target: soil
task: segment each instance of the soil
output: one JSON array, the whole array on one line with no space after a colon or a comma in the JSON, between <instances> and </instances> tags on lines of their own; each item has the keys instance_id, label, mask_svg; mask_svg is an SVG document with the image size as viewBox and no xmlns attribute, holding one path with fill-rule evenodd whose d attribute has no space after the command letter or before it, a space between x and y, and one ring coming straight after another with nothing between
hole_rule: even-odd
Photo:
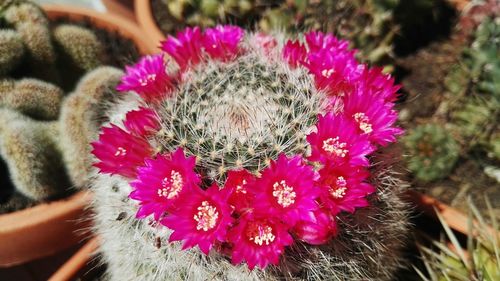
<instances>
[{"instance_id":1,"label":"soil","mask_svg":"<svg viewBox=\"0 0 500 281\"><path fill-rule=\"evenodd\" d=\"M486 15L493 13L494 9L487 5L495 5L493 0L490 3L480 7L475 7L467 13L460 16L455 23L451 33L448 37L432 43L426 47L412 54L397 60L399 82L403 85L403 95L399 106L401 123L404 128L408 130L418 125L434 122L444 125L449 122L449 116L442 113L446 89L444 83L445 78L452 68L460 61L463 50L471 44L471 36L473 31ZM467 198L471 198L474 203L485 217L489 217L485 197L489 200L495 214L500 217L500 183L485 174L484 169L486 165L491 164L485 155L477 154L473 151L464 151L452 172L446 179L431 183L420 183L414 179L412 184L417 190L437 198L443 202L467 213L469 208Z\"/></svg>"}]
</instances>

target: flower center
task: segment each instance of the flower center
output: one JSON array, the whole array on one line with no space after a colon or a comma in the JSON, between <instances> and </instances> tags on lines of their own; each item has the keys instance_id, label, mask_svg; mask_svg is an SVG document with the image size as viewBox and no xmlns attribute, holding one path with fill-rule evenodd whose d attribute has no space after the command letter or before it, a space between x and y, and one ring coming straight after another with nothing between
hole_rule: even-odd
<instances>
[{"instance_id":1,"label":"flower center","mask_svg":"<svg viewBox=\"0 0 500 281\"><path fill-rule=\"evenodd\" d=\"M371 133L373 130L372 125L368 122L370 121L366 114L361 112L357 112L359 113L355 113L353 116L355 120L359 125L359 128L365 133Z\"/></svg>"},{"instance_id":2,"label":"flower center","mask_svg":"<svg viewBox=\"0 0 500 281\"><path fill-rule=\"evenodd\" d=\"M347 145L345 142L339 142L339 137L334 137L336 138L329 138L323 141L323 145L322 147L325 151L335 155L339 157L345 157L349 150L345 149Z\"/></svg>"},{"instance_id":3,"label":"flower center","mask_svg":"<svg viewBox=\"0 0 500 281\"><path fill-rule=\"evenodd\" d=\"M273 185L273 191L272 195L277 199L278 204L282 206L283 207L287 207L294 203L295 203L296 194L294 191L293 187L287 185L285 181L281 180L280 182L275 182Z\"/></svg>"},{"instance_id":4,"label":"flower center","mask_svg":"<svg viewBox=\"0 0 500 281\"><path fill-rule=\"evenodd\" d=\"M145 86L148 85L149 82L151 82L155 81L156 77L156 74L152 73L154 74L149 74L144 78L139 78L139 82L141 86Z\"/></svg>"},{"instance_id":5,"label":"flower center","mask_svg":"<svg viewBox=\"0 0 500 281\"><path fill-rule=\"evenodd\" d=\"M125 148L121 147L118 147L114 155L114 156L118 157L119 156L125 156L127 152Z\"/></svg>"},{"instance_id":6,"label":"flower center","mask_svg":"<svg viewBox=\"0 0 500 281\"><path fill-rule=\"evenodd\" d=\"M268 245L274 241L275 240L275 236L273 233L273 229L270 225L256 223L252 223L247 229L246 234L249 240L256 244L257 245L262 246L263 244Z\"/></svg>"},{"instance_id":7,"label":"flower center","mask_svg":"<svg viewBox=\"0 0 500 281\"><path fill-rule=\"evenodd\" d=\"M326 78L328 78L334 73L334 69L333 68L331 69L325 69L321 71L322 76Z\"/></svg>"},{"instance_id":8,"label":"flower center","mask_svg":"<svg viewBox=\"0 0 500 281\"><path fill-rule=\"evenodd\" d=\"M330 195L336 199L341 199L345 196L347 188L347 183L344 177L340 176L336 179L334 186L329 188Z\"/></svg>"},{"instance_id":9,"label":"flower center","mask_svg":"<svg viewBox=\"0 0 500 281\"><path fill-rule=\"evenodd\" d=\"M247 183L246 179L245 181L244 179L241 184L236 186L236 193L240 193L245 194L247 193L247 191L244 187Z\"/></svg>"},{"instance_id":10,"label":"flower center","mask_svg":"<svg viewBox=\"0 0 500 281\"><path fill-rule=\"evenodd\" d=\"M172 169L170 177L165 177L162 181L162 188L158 188L158 196L162 197L166 197L167 199L171 199L177 197L181 191L183 187L183 179L180 173Z\"/></svg>"},{"instance_id":11,"label":"flower center","mask_svg":"<svg viewBox=\"0 0 500 281\"><path fill-rule=\"evenodd\" d=\"M197 223L196 229L199 230L207 231L214 228L216 225L218 218L219 214L217 211L216 207L212 206L208 201L203 201L199 207L197 209L198 212L194 215L194 219Z\"/></svg>"}]
</instances>

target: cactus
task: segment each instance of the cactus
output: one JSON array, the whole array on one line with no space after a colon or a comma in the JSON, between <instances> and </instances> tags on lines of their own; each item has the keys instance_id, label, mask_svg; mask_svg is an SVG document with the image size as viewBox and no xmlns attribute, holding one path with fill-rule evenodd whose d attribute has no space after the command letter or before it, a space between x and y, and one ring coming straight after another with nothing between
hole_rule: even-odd
<instances>
[{"instance_id":1,"label":"cactus","mask_svg":"<svg viewBox=\"0 0 500 281\"><path fill-rule=\"evenodd\" d=\"M4 199L2 196L2 200L6 199L5 200L4 202L0 201L0 215L6 213L8 213L27 208L33 205L36 201L27 197L24 195L18 192L14 192L13 194L6 194Z\"/></svg>"},{"instance_id":2,"label":"cactus","mask_svg":"<svg viewBox=\"0 0 500 281\"><path fill-rule=\"evenodd\" d=\"M424 281L440 281L444 280L459 281L500 280L500 237L497 218L488 200L487 205L489 212L489 219L493 228L488 225L486 217L480 213L473 203L469 201L469 208L471 211L469 217L469 232L467 246L464 250L458 239L444 219L438 214L440 220L442 225L445 230L447 238L451 241L452 248L451 250L445 242L434 242L432 248L428 247L421 247L421 254L427 271L425 275L421 270L417 269L417 271Z\"/></svg>"},{"instance_id":3,"label":"cactus","mask_svg":"<svg viewBox=\"0 0 500 281\"><path fill-rule=\"evenodd\" d=\"M55 120L59 115L60 106L63 98L63 91L57 87L49 83L34 79L25 78L17 81L5 79L4 81L0 82L3 85L0 89L0 107L7 107L18 111L33 118L41 120Z\"/></svg>"},{"instance_id":4,"label":"cactus","mask_svg":"<svg viewBox=\"0 0 500 281\"><path fill-rule=\"evenodd\" d=\"M429 182L444 178L450 173L459 157L460 147L451 135L441 126L434 124L427 124L418 126L409 132L404 141L407 151L409 155L408 166L418 180L425 182Z\"/></svg>"},{"instance_id":5,"label":"cactus","mask_svg":"<svg viewBox=\"0 0 500 281\"><path fill-rule=\"evenodd\" d=\"M20 193L34 200L44 200L57 197L63 195L67 190L70 185L66 177L64 167L62 164L60 152L57 146L57 140L59 136L56 122L45 122L32 120L14 111L5 108L0 110L0 118L3 122L0 125L0 154L2 158L6 163L10 174L10 178Z\"/></svg>"},{"instance_id":6,"label":"cactus","mask_svg":"<svg viewBox=\"0 0 500 281\"><path fill-rule=\"evenodd\" d=\"M24 47L23 42L19 34L12 30L4 29L0 29L0 75L4 75L8 73L14 69L19 63L24 54Z\"/></svg>"},{"instance_id":7,"label":"cactus","mask_svg":"<svg viewBox=\"0 0 500 281\"><path fill-rule=\"evenodd\" d=\"M60 144L68 173L74 185L79 188L85 187L91 171L92 159L90 153L91 149L90 142L97 138L100 127L106 120L103 115L107 104L117 97L114 89L120 80L121 75L123 74L120 70L109 67L100 67L90 72L83 77L77 86L74 92L69 95L63 102L59 124L61 132L60 139Z\"/></svg>"},{"instance_id":8,"label":"cactus","mask_svg":"<svg viewBox=\"0 0 500 281\"><path fill-rule=\"evenodd\" d=\"M72 60L75 65L85 70L90 70L95 68L101 64L100 58L101 56L101 45L96 36L96 35L89 30L78 26L66 24L62 24L53 29L53 34L54 40L61 48L62 53Z\"/></svg>"},{"instance_id":9,"label":"cactus","mask_svg":"<svg viewBox=\"0 0 500 281\"><path fill-rule=\"evenodd\" d=\"M189 29L166 41L162 47L176 62L177 66L166 65L163 54L145 57L135 66L129 67L118 89L125 92L122 99L114 102L107 110L111 127L105 125L97 141L93 143L93 153L97 159L95 166L101 171L91 181L96 197L94 204L96 231L102 238L102 253L111 280L133 279L148 280L239 280L390 280L402 262L400 251L408 230L408 208L401 198L405 185L394 176L388 160L396 158L383 153L373 155L369 181L365 181L361 166L370 164L364 157L354 159L356 152L335 139L324 137L325 130L338 130L355 135L361 134L358 153L372 153L375 145L392 143L401 131L393 126L397 113L392 110L395 93L390 77L366 70L363 75L354 77L360 68L350 50L342 49L346 44L330 35L312 32L305 35L311 51L301 56L301 45L286 40L282 33L273 37L252 34L246 37L241 29L233 26L217 26L202 33L197 28ZM306 180L314 175L325 180L333 174L329 169L345 169L360 175L359 197L348 202L318 203L325 215L311 228L295 225L297 232L291 242L271 261L266 252L256 259L257 269L249 256L244 258L248 266L235 259L237 242L224 240L207 248L200 243L200 249L180 250L190 248L187 244L171 243L176 235L168 224L192 225L170 216L187 204L200 192L229 192L242 189L250 194L265 184L260 182L281 165L289 165L281 173L291 173L290 177L272 186L286 185L281 204L295 204L296 193L290 178L302 181L302 187L311 185ZM257 215L260 209L266 216L272 216L274 210L244 204L260 204L260 200L242 195L244 199L232 204L241 227L247 215ZM259 233L237 235L259 246L280 244L277 230L265 227L266 237ZM185 201L166 201L151 208L141 199L149 195L175 199L189 185L194 189L186 193ZM382 124L369 123L372 117L364 114L363 105L376 107ZM349 189L335 190L335 198L345 198L346 194L356 189L349 179ZM209 223L219 223L217 208L215 221L197 219L208 224L196 229L213 228ZM230 188L233 177L245 177L235 189ZM388 81L388 85L376 89L372 79ZM346 60L333 65L329 64L337 56ZM331 153L324 156L316 142ZM142 182L145 189L152 187L153 191L142 194ZM302 64L304 57L309 56L309 66ZM234 250L232 264L226 256ZM235 232L238 222L227 227ZM315 191L311 190L302 196L314 196ZM350 154L341 165L335 155L343 159ZM225 198L223 205L236 200ZM333 46L323 47L321 42L328 42ZM355 99L366 94L362 103ZM368 88L378 93L371 97ZM154 218L139 219L154 213Z\"/></svg>"}]
</instances>

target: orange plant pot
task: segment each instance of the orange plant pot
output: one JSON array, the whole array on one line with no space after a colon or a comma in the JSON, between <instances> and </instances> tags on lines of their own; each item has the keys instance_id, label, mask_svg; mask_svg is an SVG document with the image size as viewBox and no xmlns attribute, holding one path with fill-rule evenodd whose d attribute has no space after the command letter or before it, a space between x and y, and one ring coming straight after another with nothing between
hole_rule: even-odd
<instances>
[{"instance_id":1,"label":"orange plant pot","mask_svg":"<svg viewBox=\"0 0 500 281\"><path fill-rule=\"evenodd\" d=\"M135 11L136 19L139 25L146 35L150 41L155 42L155 50L159 45L160 41L165 40L165 36L159 28L153 16L151 6L151 0L134 0L134 7Z\"/></svg>"}]
</instances>

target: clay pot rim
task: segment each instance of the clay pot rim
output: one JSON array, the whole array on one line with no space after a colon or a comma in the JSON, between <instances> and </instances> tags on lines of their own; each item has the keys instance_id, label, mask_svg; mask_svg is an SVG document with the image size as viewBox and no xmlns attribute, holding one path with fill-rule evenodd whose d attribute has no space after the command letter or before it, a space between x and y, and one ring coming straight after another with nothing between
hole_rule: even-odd
<instances>
[{"instance_id":1,"label":"clay pot rim","mask_svg":"<svg viewBox=\"0 0 500 281\"><path fill-rule=\"evenodd\" d=\"M148 39L154 42L155 49L157 50L161 40L162 41L166 39L166 38L162 31L159 28L156 22L152 13L151 4L151 0L134 0L134 8L137 22L145 34Z\"/></svg>"},{"instance_id":2,"label":"clay pot rim","mask_svg":"<svg viewBox=\"0 0 500 281\"><path fill-rule=\"evenodd\" d=\"M143 32L136 23L120 15L109 13L102 13L90 9L78 7L63 5L48 4L42 6L48 17L52 19L62 17L68 17L72 19L78 19L76 20L87 18L97 27L103 28L107 30L119 32L118 33L122 36L133 41L141 54L152 54L157 52L156 45L145 36L144 37Z\"/></svg>"}]
</instances>

